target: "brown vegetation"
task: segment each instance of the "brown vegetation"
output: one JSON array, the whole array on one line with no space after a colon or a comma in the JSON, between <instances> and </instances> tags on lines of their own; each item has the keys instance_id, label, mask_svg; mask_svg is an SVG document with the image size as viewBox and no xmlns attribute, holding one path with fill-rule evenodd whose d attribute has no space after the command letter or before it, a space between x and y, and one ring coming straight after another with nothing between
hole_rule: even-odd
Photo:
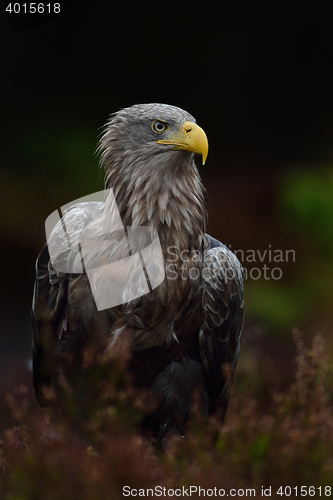
<instances>
[{"instance_id":1,"label":"brown vegetation","mask_svg":"<svg viewBox=\"0 0 333 500\"><path fill-rule=\"evenodd\" d=\"M331 385L332 373L325 355L325 344L320 334L314 337L309 349L302 333L296 330L293 333L297 352L294 382L284 394L273 392L269 396L270 404L262 404L259 396L243 390L236 381L225 425L212 417L208 422L198 412L189 424L185 438L170 437L164 452L140 435L140 426L150 402L146 394L139 395L134 392L130 383L124 382L126 388L117 394L113 390L113 405L94 418L87 428L87 432L91 437L90 446L84 438L73 433L56 411L38 409L26 385L19 385L6 399L11 412L12 424L4 431L0 446L0 498L6 500L91 500L123 498L123 486L146 493L157 486L181 493L192 486L214 491L225 490L225 497L233 487L237 491L235 498L246 496L246 489L255 489L256 497L261 496L262 489L271 487L272 498L282 498L278 491L291 498L299 498L302 486L306 486L307 496L329 496L329 487L333 487L333 414ZM199 498L199 493L192 490L192 498Z\"/></svg>"}]
</instances>

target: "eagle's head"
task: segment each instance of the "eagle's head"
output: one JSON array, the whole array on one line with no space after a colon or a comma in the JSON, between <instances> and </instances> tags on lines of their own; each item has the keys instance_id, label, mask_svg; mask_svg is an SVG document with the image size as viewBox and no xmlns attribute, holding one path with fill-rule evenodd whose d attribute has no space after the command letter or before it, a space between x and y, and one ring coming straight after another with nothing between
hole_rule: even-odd
<instances>
[{"instance_id":1,"label":"eagle's head","mask_svg":"<svg viewBox=\"0 0 333 500\"><path fill-rule=\"evenodd\" d=\"M112 188L123 211L127 212L127 220L135 225L149 222L154 218L170 225L172 215L168 210L172 205L175 210L187 211L184 204L190 212L190 204L184 198L200 198L200 203L205 204L201 195L202 187L201 182L193 160L194 153L200 154L204 164L208 153L208 142L205 132L197 125L193 116L178 107L159 103L133 105L114 113L107 122L98 149L101 156L101 165L106 175L106 186Z\"/></svg>"},{"instance_id":2,"label":"eagle's head","mask_svg":"<svg viewBox=\"0 0 333 500\"><path fill-rule=\"evenodd\" d=\"M129 159L133 168L141 161L162 165L182 163L182 159L190 160L194 153L201 154L204 165L208 152L208 142L205 132L197 125L193 116L180 108L164 104L153 103L135 105L121 110L111 116L106 125L105 130L100 142L101 159L103 167L107 169L120 162Z\"/></svg>"}]
</instances>

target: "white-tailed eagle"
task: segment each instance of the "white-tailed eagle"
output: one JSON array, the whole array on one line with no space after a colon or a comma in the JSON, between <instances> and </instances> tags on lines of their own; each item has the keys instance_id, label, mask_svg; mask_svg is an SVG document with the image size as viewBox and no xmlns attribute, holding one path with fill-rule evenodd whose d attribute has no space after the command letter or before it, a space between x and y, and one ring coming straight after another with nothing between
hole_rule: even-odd
<instances>
[{"instance_id":1,"label":"white-tailed eagle","mask_svg":"<svg viewBox=\"0 0 333 500\"><path fill-rule=\"evenodd\" d=\"M43 406L54 404L60 406L64 414L77 419L86 417L92 401L98 399L96 388L99 377L113 377L112 369L107 373L92 369L113 346L125 339L129 346L128 368L135 386L149 388L160 405L149 420L155 435L161 438L171 429L181 430L189 415L194 391L201 392L203 409L209 414L219 411L223 418L227 407L231 383L240 349L243 314L243 285L241 265L233 253L223 244L206 233L207 212L205 191L194 161L194 153L201 154L204 164L208 151L207 137L192 116L180 108L163 104L140 104L121 110L110 117L100 142L101 167L105 170L106 186L112 190L124 228L147 227L157 232L162 251L165 277L161 283L132 300L127 300L125 293L123 303L98 311L87 272L60 272L51 262L48 244L43 249L36 263L36 278L33 302L33 376L37 400ZM77 204L68 210L53 231L49 243L56 240L65 223L69 237L77 238L101 220L108 221L110 204L99 202ZM78 258L77 246L63 244L57 258L66 265ZM93 243L95 249L91 252L105 263L105 246L100 236ZM115 287L111 276L106 272L100 286Z\"/></svg>"}]
</instances>

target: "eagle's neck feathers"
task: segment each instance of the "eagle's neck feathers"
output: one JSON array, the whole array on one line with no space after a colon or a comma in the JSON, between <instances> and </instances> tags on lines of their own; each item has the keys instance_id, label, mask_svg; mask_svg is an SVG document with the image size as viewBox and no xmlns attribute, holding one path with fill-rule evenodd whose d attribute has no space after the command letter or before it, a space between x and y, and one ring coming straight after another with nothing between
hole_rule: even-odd
<instances>
[{"instance_id":1,"label":"eagle's neck feathers","mask_svg":"<svg viewBox=\"0 0 333 500\"><path fill-rule=\"evenodd\" d=\"M206 228L206 205L205 192L198 171L192 158L186 153L180 151L158 155L149 159L143 159L130 157L124 157L122 163L115 161L106 170L106 187L113 189L124 226L151 226L158 230L169 231L173 234L173 239L177 238L177 233L183 243L186 234L191 241L196 240L196 245L202 242ZM170 162L170 156L174 161Z\"/></svg>"}]
</instances>

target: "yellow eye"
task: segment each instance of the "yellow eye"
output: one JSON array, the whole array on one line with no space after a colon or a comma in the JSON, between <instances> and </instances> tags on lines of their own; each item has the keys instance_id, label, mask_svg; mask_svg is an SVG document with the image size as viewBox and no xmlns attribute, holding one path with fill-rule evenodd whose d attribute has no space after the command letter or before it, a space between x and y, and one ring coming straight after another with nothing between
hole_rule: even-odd
<instances>
[{"instance_id":1,"label":"yellow eye","mask_svg":"<svg viewBox=\"0 0 333 500\"><path fill-rule=\"evenodd\" d=\"M159 121L154 121L152 125L152 129L156 132L159 133L163 133L168 128L167 123L166 123L162 121L158 120Z\"/></svg>"}]
</instances>

